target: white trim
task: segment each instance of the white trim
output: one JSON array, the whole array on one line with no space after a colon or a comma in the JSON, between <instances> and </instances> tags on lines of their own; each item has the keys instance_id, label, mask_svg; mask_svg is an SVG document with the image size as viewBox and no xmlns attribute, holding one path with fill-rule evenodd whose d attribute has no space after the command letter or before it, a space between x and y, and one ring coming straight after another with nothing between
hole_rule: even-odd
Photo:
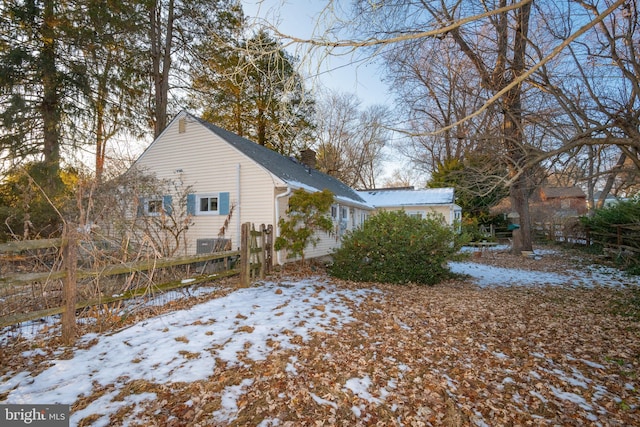
<instances>
[{"instance_id":1,"label":"white trim","mask_svg":"<svg viewBox=\"0 0 640 427\"><path fill-rule=\"evenodd\" d=\"M201 194L196 194L196 198L195 215L198 216L219 215L219 210L220 198L219 193L203 193ZM216 204L217 210L207 210L205 211L201 210L201 199L209 199L216 198ZM210 201L208 204L209 205Z\"/></svg>"},{"instance_id":2,"label":"white trim","mask_svg":"<svg viewBox=\"0 0 640 427\"><path fill-rule=\"evenodd\" d=\"M161 216L162 212L164 208L164 202L162 196L151 196L142 198L142 211L144 216L151 217L156 217ZM149 211L149 206L150 202L160 202L157 210L153 212Z\"/></svg>"},{"instance_id":3,"label":"white trim","mask_svg":"<svg viewBox=\"0 0 640 427\"><path fill-rule=\"evenodd\" d=\"M285 193L275 196L275 226L276 232L273 240L275 244L275 239L280 236L280 232L281 232L279 224L280 215L279 210L279 199L290 196L292 192L292 188L288 186ZM276 260L279 266L285 264L282 260L282 250L276 252Z\"/></svg>"}]
</instances>

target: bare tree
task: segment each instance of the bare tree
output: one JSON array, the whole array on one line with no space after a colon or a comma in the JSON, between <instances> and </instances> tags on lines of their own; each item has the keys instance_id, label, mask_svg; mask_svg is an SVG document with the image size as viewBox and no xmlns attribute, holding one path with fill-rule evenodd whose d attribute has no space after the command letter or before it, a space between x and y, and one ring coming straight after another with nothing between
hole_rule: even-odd
<instances>
[{"instance_id":1,"label":"bare tree","mask_svg":"<svg viewBox=\"0 0 640 427\"><path fill-rule=\"evenodd\" d=\"M582 39L568 47L562 59L568 64L567 68L556 70L541 69L535 84L543 86L555 97L569 126L557 128L565 142L563 148L574 150L577 161L583 164L586 172L583 180L588 189L588 197L594 207L602 206L608 193L631 190L637 185L640 168L640 44L640 25L636 2L625 2L612 13L605 13L598 2L588 1L578 1L575 6L578 12L586 12L593 17L602 17L592 31ZM550 18L552 11L547 11L545 23L548 33L558 39L562 39L571 30L566 23ZM599 200L594 200L594 190L598 187L602 189Z\"/></svg>"},{"instance_id":2,"label":"bare tree","mask_svg":"<svg viewBox=\"0 0 640 427\"><path fill-rule=\"evenodd\" d=\"M318 153L318 169L341 180L348 185L358 188L374 188L376 178L381 172L383 156L382 150L390 138L390 134L385 123L389 114L385 107L379 106L370 106L363 109L360 102L355 95L346 93L328 92L327 96L318 104L317 123L318 142L316 149Z\"/></svg>"},{"instance_id":3,"label":"bare tree","mask_svg":"<svg viewBox=\"0 0 640 427\"><path fill-rule=\"evenodd\" d=\"M483 149L488 149L488 145L495 144L495 136L499 130L497 108L488 109L484 114L463 122L459 122L486 103L489 93L479 85L479 76L474 72L473 65L455 47L454 41L447 37L433 39L414 40L396 45L384 55L388 78L396 95L396 104L407 119L404 132L411 138L397 145L397 150L410 159L415 166L429 174L438 169L439 165L454 159L462 160L467 153ZM447 129L441 133L436 132L443 128Z\"/></svg>"}]
</instances>

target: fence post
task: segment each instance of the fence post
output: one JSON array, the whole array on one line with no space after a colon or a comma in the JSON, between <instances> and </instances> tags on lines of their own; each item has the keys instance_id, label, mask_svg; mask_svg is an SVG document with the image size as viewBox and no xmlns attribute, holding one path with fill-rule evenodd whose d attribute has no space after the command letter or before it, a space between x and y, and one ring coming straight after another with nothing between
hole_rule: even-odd
<instances>
[{"instance_id":1,"label":"fence post","mask_svg":"<svg viewBox=\"0 0 640 427\"><path fill-rule=\"evenodd\" d=\"M63 287L64 310L62 314L62 336L63 342L67 345L71 345L75 342L76 322L75 312L76 306L77 266L78 242L77 232L72 224L67 224L64 229L63 248L63 258L65 275Z\"/></svg>"},{"instance_id":2,"label":"fence post","mask_svg":"<svg viewBox=\"0 0 640 427\"><path fill-rule=\"evenodd\" d=\"M266 253L265 247L266 245L266 228L265 224L261 224L260 229L260 248L261 250L259 254L260 264L260 270L259 274L261 279L265 279L266 268L267 268L266 264L267 260L265 255Z\"/></svg>"},{"instance_id":3,"label":"fence post","mask_svg":"<svg viewBox=\"0 0 640 427\"><path fill-rule=\"evenodd\" d=\"M251 244L250 246L251 238L251 223L242 223L241 230L240 265L240 287L248 287L250 283L250 264Z\"/></svg>"},{"instance_id":4,"label":"fence post","mask_svg":"<svg viewBox=\"0 0 640 427\"><path fill-rule=\"evenodd\" d=\"M265 230L266 234L266 238L264 248L263 250L264 252L265 270L267 274L271 273L273 266L272 252L273 248L273 225L269 224Z\"/></svg>"}]
</instances>

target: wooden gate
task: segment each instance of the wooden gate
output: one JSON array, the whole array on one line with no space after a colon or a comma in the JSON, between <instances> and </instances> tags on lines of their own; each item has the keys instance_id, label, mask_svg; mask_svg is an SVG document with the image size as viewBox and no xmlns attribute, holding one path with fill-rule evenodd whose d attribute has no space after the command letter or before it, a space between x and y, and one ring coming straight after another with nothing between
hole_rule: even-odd
<instances>
[{"instance_id":1,"label":"wooden gate","mask_svg":"<svg viewBox=\"0 0 640 427\"><path fill-rule=\"evenodd\" d=\"M248 287L252 280L258 278L263 279L271 271L272 262L273 229L272 225L266 226L262 224L257 232L253 223L243 223L241 231L241 273L240 282L242 287Z\"/></svg>"}]
</instances>

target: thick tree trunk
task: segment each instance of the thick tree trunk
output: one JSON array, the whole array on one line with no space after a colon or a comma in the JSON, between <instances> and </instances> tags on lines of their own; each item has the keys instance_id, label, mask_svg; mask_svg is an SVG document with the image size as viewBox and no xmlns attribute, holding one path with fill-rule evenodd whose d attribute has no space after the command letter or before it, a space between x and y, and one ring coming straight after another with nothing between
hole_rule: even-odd
<instances>
[{"instance_id":1,"label":"thick tree trunk","mask_svg":"<svg viewBox=\"0 0 640 427\"><path fill-rule=\"evenodd\" d=\"M152 77L154 84L154 104L152 108L153 115L152 119L154 130L154 137L158 137L167 125L168 94L169 88L169 72L171 65L171 52L173 44L173 34L175 15L175 7L174 0L169 0L167 7L167 19L164 28L164 37L163 39L162 2L156 1L150 12L150 37L152 64Z\"/></svg>"},{"instance_id":2,"label":"thick tree trunk","mask_svg":"<svg viewBox=\"0 0 640 427\"><path fill-rule=\"evenodd\" d=\"M599 198L596 202L596 208L602 208L607 197L613 187L615 180L618 175L618 171L622 168L627 158L626 153L621 153L621 154L616 164L612 169L608 175L605 185L601 193Z\"/></svg>"},{"instance_id":3,"label":"thick tree trunk","mask_svg":"<svg viewBox=\"0 0 640 427\"><path fill-rule=\"evenodd\" d=\"M527 153L523 130L522 106L521 102L522 86L518 85L507 92L503 99L504 121L503 132L504 144L508 151L512 177L515 178L510 187L510 198L512 207L520 216L520 226L521 246L513 245L512 252L519 255L523 250L532 251L531 217L529 211L529 196L531 192L529 178L530 171L526 169ZM518 10L513 49L513 57L511 69L514 78L524 73L526 65L525 61L531 4L528 3Z\"/></svg>"},{"instance_id":4,"label":"thick tree trunk","mask_svg":"<svg viewBox=\"0 0 640 427\"><path fill-rule=\"evenodd\" d=\"M56 38L54 0L44 1L44 13L41 31L43 44L41 55L41 64L43 89L41 111L43 122L43 153L44 161L50 170L51 177L56 176L59 168L60 156L60 142L59 127L60 117L59 80L56 63Z\"/></svg>"}]
</instances>

